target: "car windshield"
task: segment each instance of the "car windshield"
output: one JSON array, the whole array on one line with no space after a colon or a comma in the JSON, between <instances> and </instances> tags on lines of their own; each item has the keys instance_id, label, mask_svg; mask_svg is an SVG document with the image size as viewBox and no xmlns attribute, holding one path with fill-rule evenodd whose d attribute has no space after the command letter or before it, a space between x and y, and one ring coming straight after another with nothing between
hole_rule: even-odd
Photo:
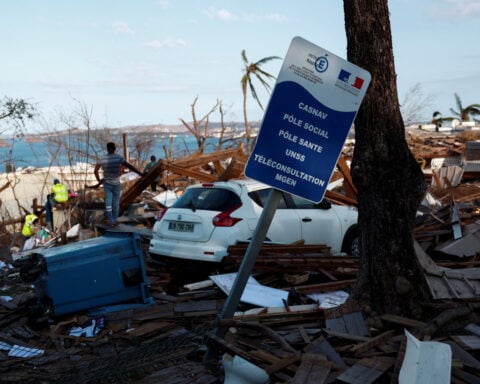
<instances>
[{"instance_id":1,"label":"car windshield","mask_svg":"<svg viewBox=\"0 0 480 384\"><path fill-rule=\"evenodd\" d=\"M229 210L242 204L238 195L231 191L226 189L214 188L192 188L185 191L179 199L173 204L172 208L188 208L194 210L225 211Z\"/></svg>"}]
</instances>

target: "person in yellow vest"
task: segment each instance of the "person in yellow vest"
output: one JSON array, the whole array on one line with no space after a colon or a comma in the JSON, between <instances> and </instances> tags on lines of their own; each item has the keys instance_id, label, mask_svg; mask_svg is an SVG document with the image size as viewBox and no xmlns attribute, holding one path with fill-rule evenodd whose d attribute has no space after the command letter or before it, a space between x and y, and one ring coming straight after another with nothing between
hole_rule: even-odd
<instances>
[{"instance_id":1,"label":"person in yellow vest","mask_svg":"<svg viewBox=\"0 0 480 384\"><path fill-rule=\"evenodd\" d=\"M22 235L22 239L21 250L23 250L26 242L36 234L39 228L39 218L34 214L28 214L25 218L21 233Z\"/></svg>"},{"instance_id":2,"label":"person in yellow vest","mask_svg":"<svg viewBox=\"0 0 480 384\"><path fill-rule=\"evenodd\" d=\"M51 189L51 204L53 207L58 203L64 203L68 201L69 197L68 191L67 187L63 184L57 179L54 179L54 184Z\"/></svg>"}]
</instances>

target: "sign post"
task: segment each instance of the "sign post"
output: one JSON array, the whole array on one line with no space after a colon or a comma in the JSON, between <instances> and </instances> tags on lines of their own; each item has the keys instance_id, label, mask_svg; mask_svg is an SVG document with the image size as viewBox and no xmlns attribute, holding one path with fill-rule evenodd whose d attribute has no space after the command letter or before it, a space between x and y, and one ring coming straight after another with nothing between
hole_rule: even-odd
<instances>
[{"instance_id":1,"label":"sign post","mask_svg":"<svg viewBox=\"0 0 480 384\"><path fill-rule=\"evenodd\" d=\"M264 207L253 236L243 259L230 293L217 319L229 318L233 316L252 270L261 245L265 238L281 197L281 190L317 202L321 201L347 136L370 81L370 73L299 37L295 37L292 41L283 64L262 123L256 145L246 165L245 175L274 187ZM204 360L209 362L214 352L209 348ZM221 327L217 327L216 336L224 336L224 331Z\"/></svg>"}]
</instances>

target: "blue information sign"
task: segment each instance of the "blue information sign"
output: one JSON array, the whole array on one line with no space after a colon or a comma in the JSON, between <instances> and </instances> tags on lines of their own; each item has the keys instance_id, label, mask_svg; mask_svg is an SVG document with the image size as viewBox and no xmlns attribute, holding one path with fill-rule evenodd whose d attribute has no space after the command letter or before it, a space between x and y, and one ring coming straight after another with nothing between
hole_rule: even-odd
<instances>
[{"instance_id":1,"label":"blue information sign","mask_svg":"<svg viewBox=\"0 0 480 384\"><path fill-rule=\"evenodd\" d=\"M248 160L245 170L245 175L279 189L316 202L321 201L345 141L367 89L371 77L368 72L328 51L313 44L300 37L295 37L291 43L270 99L259 133L255 147Z\"/></svg>"}]
</instances>

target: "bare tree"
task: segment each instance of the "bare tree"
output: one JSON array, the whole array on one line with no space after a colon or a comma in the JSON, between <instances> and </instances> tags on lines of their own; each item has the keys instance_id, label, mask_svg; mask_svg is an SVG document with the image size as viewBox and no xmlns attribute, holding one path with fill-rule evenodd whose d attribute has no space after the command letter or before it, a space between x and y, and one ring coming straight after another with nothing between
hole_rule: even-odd
<instances>
[{"instance_id":1,"label":"bare tree","mask_svg":"<svg viewBox=\"0 0 480 384\"><path fill-rule=\"evenodd\" d=\"M0 101L0 134L2 134L8 130L11 130L13 139L10 150L7 154L6 158L2 159L3 163L8 166L7 168L13 169L13 151L16 138L24 136L24 130L26 121L34 119L38 114L35 106L23 99L4 97L4 99Z\"/></svg>"},{"instance_id":2,"label":"bare tree","mask_svg":"<svg viewBox=\"0 0 480 384\"><path fill-rule=\"evenodd\" d=\"M432 103L432 95L424 95L424 94L421 88L421 84L417 83L408 90L401 105L401 112L404 122L405 126L407 126L424 121L425 111L430 108Z\"/></svg>"},{"instance_id":3,"label":"bare tree","mask_svg":"<svg viewBox=\"0 0 480 384\"><path fill-rule=\"evenodd\" d=\"M30 103L23 99L17 99L8 97L4 97L4 98L0 103L0 120L10 123L14 124L14 128L17 129L24 125L25 121L33 119L37 113L36 108ZM6 128L0 129L0 133L4 132Z\"/></svg>"},{"instance_id":4,"label":"bare tree","mask_svg":"<svg viewBox=\"0 0 480 384\"><path fill-rule=\"evenodd\" d=\"M192 122L188 124L183 118L178 118L187 129L195 138L198 146L198 151L203 152L205 147L205 143L207 139L207 131L209 123L209 119L210 115L216 111L219 107L221 105L221 101L217 99L216 103L201 119L197 119L196 112L196 104L198 100L198 95L191 104L191 108Z\"/></svg>"},{"instance_id":5,"label":"bare tree","mask_svg":"<svg viewBox=\"0 0 480 384\"><path fill-rule=\"evenodd\" d=\"M412 233L417 209L426 190L426 184L423 173L408 147L398 99L388 4L388 0L344 0L348 60L369 71L372 76L372 81L355 121L355 135L356 141L351 170L354 183L358 190L358 217L361 239L361 255L355 296L373 305L374 310L420 318L423 314L421 305L429 296L416 258Z\"/></svg>"}]
</instances>

